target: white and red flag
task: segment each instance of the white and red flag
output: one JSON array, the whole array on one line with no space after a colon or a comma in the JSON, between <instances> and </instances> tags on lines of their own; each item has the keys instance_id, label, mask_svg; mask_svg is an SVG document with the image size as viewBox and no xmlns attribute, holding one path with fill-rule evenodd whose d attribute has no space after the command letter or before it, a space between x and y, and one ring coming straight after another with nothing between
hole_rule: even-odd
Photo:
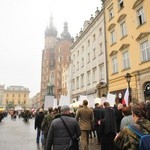
<instances>
[{"instance_id":1,"label":"white and red flag","mask_svg":"<svg viewBox=\"0 0 150 150\"><path fill-rule=\"evenodd\" d=\"M123 101L122 100L123 106L125 103L127 107L128 106L129 100L129 89L127 88L125 93Z\"/></svg>"}]
</instances>

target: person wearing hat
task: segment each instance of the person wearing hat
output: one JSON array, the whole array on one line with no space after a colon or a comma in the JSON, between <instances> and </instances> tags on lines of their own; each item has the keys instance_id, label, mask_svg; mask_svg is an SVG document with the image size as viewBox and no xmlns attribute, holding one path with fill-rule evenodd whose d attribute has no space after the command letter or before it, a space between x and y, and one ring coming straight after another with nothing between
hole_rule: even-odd
<instances>
[{"instance_id":1,"label":"person wearing hat","mask_svg":"<svg viewBox=\"0 0 150 150\"><path fill-rule=\"evenodd\" d=\"M53 150L61 150L61 149L65 150L69 149L70 136L63 122L64 121L69 131L72 136L80 137L81 133L81 131L78 123L76 119L70 116L70 109L68 105L63 105L61 108L61 117L59 118L54 119L51 124L50 128L48 132L47 140L46 145L46 150L51 150L53 145Z\"/></svg>"},{"instance_id":2,"label":"person wearing hat","mask_svg":"<svg viewBox=\"0 0 150 150\"><path fill-rule=\"evenodd\" d=\"M44 118L44 112L42 108L40 108L39 111L40 112L36 115L35 120L34 129L36 130L37 129L36 143L38 144L40 139L41 131L42 133L41 126L42 122Z\"/></svg>"}]
</instances>

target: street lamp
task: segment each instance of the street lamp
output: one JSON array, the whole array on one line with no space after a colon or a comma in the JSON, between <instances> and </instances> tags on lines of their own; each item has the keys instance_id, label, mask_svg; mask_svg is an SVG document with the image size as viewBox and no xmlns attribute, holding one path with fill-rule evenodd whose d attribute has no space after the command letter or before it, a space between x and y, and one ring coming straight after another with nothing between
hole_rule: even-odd
<instances>
[{"instance_id":1,"label":"street lamp","mask_svg":"<svg viewBox=\"0 0 150 150\"><path fill-rule=\"evenodd\" d=\"M128 84L129 94L129 103L132 102L131 95L131 90L130 85L131 77L132 77L128 72L125 76L126 80Z\"/></svg>"}]
</instances>

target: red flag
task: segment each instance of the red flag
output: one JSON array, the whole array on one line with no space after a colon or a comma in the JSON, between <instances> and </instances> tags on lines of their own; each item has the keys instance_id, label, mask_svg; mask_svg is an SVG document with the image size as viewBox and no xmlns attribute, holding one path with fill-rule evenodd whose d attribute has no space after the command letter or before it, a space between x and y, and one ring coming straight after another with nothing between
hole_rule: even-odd
<instances>
[{"instance_id":1,"label":"red flag","mask_svg":"<svg viewBox=\"0 0 150 150\"><path fill-rule=\"evenodd\" d=\"M123 106L124 105L126 105L126 103L124 99L122 101Z\"/></svg>"}]
</instances>

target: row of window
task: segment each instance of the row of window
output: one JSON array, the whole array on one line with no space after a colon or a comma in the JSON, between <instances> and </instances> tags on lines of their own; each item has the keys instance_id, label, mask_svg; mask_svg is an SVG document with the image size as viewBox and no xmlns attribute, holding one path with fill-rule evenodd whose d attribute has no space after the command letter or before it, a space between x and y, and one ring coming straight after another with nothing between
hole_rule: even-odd
<instances>
[{"instance_id":1,"label":"row of window","mask_svg":"<svg viewBox=\"0 0 150 150\"><path fill-rule=\"evenodd\" d=\"M108 11L109 20L111 20L114 16L114 11L113 6L111 6ZM121 10L124 6L124 1L122 0L118 0L118 9Z\"/></svg>"},{"instance_id":2,"label":"row of window","mask_svg":"<svg viewBox=\"0 0 150 150\"><path fill-rule=\"evenodd\" d=\"M69 56L65 57L67 56L59 56L58 58L58 62L64 61L65 60L70 61L70 57Z\"/></svg>"},{"instance_id":3,"label":"row of window","mask_svg":"<svg viewBox=\"0 0 150 150\"><path fill-rule=\"evenodd\" d=\"M144 24L146 20L145 17L144 13L144 9L142 5L141 7L140 7L136 10L137 16L137 20L138 26L140 26ZM123 19L119 21L120 23L120 37L122 38L126 36L127 34L127 29L125 19L126 15L122 16ZM114 27L112 23L113 28L110 29L110 32L111 44L117 43L116 42L115 28L115 24L114 23ZM114 16L113 6L111 6L108 12L109 14L109 19L112 19ZM121 0L121 3L123 3L123 0Z\"/></svg>"},{"instance_id":4,"label":"row of window","mask_svg":"<svg viewBox=\"0 0 150 150\"><path fill-rule=\"evenodd\" d=\"M21 96L20 94L7 94L7 97L11 96L14 97L18 95L18 97L22 97ZM23 97L26 97L26 94L24 94Z\"/></svg>"},{"instance_id":5,"label":"row of window","mask_svg":"<svg viewBox=\"0 0 150 150\"><path fill-rule=\"evenodd\" d=\"M79 57L80 51L80 50L77 50L76 54L74 54L72 60L74 60ZM93 34L93 39L92 46L96 40L96 34ZM81 51L81 54L84 54L85 46L82 46ZM91 42L90 38L87 42L87 46L90 47L91 43ZM100 28L99 31L99 36L102 36L102 28ZM100 54L102 51L102 43L100 43Z\"/></svg>"},{"instance_id":6,"label":"row of window","mask_svg":"<svg viewBox=\"0 0 150 150\"><path fill-rule=\"evenodd\" d=\"M142 6L140 7L139 7L136 9L137 17L138 26L143 24L145 21L144 13L143 6ZM113 17L114 19L114 10L113 5L109 8L108 13L109 19L110 21ZM119 1L118 5L119 3L118 7L119 5L119 9L120 11L123 7L124 9L124 0L119 0L118 3Z\"/></svg>"},{"instance_id":7,"label":"row of window","mask_svg":"<svg viewBox=\"0 0 150 150\"><path fill-rule=\"evenodd\" d=\"M10 101L6 100L6 105L11 104L9 103L18 105L22 104L26 104L26 101L20 102L19 100L16 102L17 101L13 102L15 101Z\"/></svg>"},{"instance_id":8,"label":"row of window","mask_svg":"<svg viewBox=\"0 0 150 150\"><path fill-rule=\"evenodd\" d=\"M97 69L96 67L91 70L87 71L86 76L86 78L85 77L85 74L82 74L79 79L79 76L72 80L72 90L75 90L75 86L77 90L78 88L82 87L81 88L85 86L91 85L93 83L98 82L96 81L103 80L104 78L104 67L105 66L101 65L99 67L99 72L98 74ZM97 74L99 79L100 80L97 80ZM86 79L86 81L85 83L85 79Z\"/></svg>"},{"instance_id":9,"label":"row of window","mask_svg":"<svg viewBox=\"0 0 150 150\"><path fill-rule=\"evenodd\" d=\"M96 59L97 54L96 53L96 49L94 48L91 52L87 53L87 63L88 63L92 62L90 61ZM83 56L81 59L81 62L77 61L76 64L76 70L79 70L79 66L84 67L85 60ZM102 43L100 44L99 55L103 54L102 45ZM75 65L73 65L73 72L75 72ZM91 55L92 53L92 57L91 59Z\"/></svg>"},{"instance_id":10,"label":"row of window","mask_svg":"<svg viewBox=\"0 0 150 150\"><path fill-rule=\"evenodd\" d=\"M146 41L145 41L140 44L141 62L149 61L150 59L150 45L147 39ZM122 66L123 70L130 68L130 64L129 51L127 50L123 52L122 55ZM118 73L118 64L117 55L116 55L112 57L112 73L115 74L113 73Z\"/></svg>"},{"instance_id":11,"label":"row of window","mask_svg":"<svg viewBox=\"0 0 150 150\"><path fill-rule=\"evenodd\" d=\"M84 74L81 75L80 80L79 77L76 77L76 79L73 79L72 84L72 90L75 90L75 86L78 90L79 86L79 82L80 83L81 88L82 87L86 86L83 84L87 83L85 84L89 85L95 82L96 82L97 69L96 68L92 69L92 71L88 71L87 70L86 78L86 82L84 82L85 78L84 80ZM148 61L150 60L150 45L147 39L146 41L145 41L141 43L140 44L141 61L143 62ZM130 67L130 62L129 51L128 49L122 52L122 66L123 70L129 69ZM118 73L118 62L117 55L114 55L112 58L112 72L113 74ZM100 80L104 79L104 70L103 66L100 66L99 69L99 78ZM79 61L77 64L78 67L79 63ZM91 73L92 72L92 75Z\"/></svg>"}]
</instances>

